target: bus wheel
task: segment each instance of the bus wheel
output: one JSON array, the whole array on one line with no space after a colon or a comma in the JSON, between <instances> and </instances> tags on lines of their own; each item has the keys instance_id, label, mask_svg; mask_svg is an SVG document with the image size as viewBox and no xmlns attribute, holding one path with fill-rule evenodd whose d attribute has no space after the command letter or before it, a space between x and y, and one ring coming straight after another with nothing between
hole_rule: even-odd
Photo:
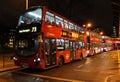
<instances>
[{"instance_id":1,"label":"bus wheel","mask_svg":"<svg viewBox=\"0 0 120 82\"><path fill-rule=\"evenodd\" d=\"M81 60L83 60L83 56L81 52L80 59Z\"/></svg>"},{"instance_id":2,"label":"bus wheel","mask_svg":"<svg viewBox=\"0 0 120 82\"><path fill-rule=\"evenodd\" d=\"M62 66L64 64L64 60L62 56L59 58L58 65L58 66Z\"/></svg>"}]
</instances>

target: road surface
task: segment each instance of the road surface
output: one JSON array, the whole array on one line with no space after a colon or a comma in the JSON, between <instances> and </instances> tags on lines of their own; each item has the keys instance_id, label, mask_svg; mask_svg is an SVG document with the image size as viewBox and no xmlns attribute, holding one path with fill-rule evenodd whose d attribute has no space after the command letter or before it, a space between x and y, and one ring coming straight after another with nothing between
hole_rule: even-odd
<instances>
[{"instance_id":1,"label":"road surface","mask_svg":"<svg viewBox=\"0 0 120 82\"><path fill-rule=\"evenodd\" d=\"M77 61L67 64L63 65L62 67L58 67L47 70L46 71L33 69L25 69L9 71L0 73L0 82L120 82L120 52L119 50L115 50L113 51L105 52L101 54L93 55L95 56L88 57L85 59L81 61Z\"/></svg>"}]
</instances>

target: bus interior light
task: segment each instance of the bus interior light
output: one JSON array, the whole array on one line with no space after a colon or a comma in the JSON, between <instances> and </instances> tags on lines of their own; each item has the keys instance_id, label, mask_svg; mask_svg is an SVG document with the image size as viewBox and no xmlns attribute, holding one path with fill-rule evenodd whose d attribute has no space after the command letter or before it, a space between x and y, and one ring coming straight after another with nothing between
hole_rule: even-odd
<instances>
[{"instance_id":1,"label":"bus interior light","mask_svg":"<svg viewBox=\"0 0 120 82\"><path fill-rule=\"evenodd\" d=\"M36 17L41 18L41 16L39 16L39 15L35 13L29 12L28 14Z\"/></svg>"}]
</instances>

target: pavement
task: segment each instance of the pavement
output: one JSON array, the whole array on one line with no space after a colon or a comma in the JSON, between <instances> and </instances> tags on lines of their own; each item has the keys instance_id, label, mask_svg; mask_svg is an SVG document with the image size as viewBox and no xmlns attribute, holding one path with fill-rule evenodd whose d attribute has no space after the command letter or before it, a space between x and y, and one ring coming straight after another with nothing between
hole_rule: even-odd
<instances>
[{"instance_id":1,"label":"pavement","mask_svg":"<svg viewBox=\"0 0 120 82\"><path fill-rule=\"evenodd\" d=\"M14 63L13 59L9 58L14 54L12 53L7 54L9 53L5 54L0 54L0 72L3 72L13 70L21 68L19 67L21 66L16 66Z\"/></svg>"},{"instance_id":2,"label":"pavement","mask_svg":"<svg viewBox=\"0 0 120 82\"><path fill-rule=\"evenodd\" d=\"M21 66L10 66L8 67L4 67L0 68L0 72L11 71L17 69L21 68L19 67Z\"/></svg>"}]
</instances>

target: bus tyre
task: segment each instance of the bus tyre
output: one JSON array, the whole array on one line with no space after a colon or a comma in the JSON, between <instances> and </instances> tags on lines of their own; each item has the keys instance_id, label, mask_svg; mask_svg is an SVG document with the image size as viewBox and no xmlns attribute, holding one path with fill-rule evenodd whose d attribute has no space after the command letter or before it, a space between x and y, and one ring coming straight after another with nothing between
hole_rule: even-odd
<instances>
[{"instance_id":1,"label":"bus tyre","mask_svg":"<svg viewBox=\"0 0 120 82\"><path fill-rule=\"evenodd\" d=\"M81 60L83 60L83 56L81 52L80 59Z\"/></svg>"},{"instance_id":2,"label":"bus tyre","mask_svg":"<svg viewBox=\"0 0 120 82\"><path fill-rule=\"evenodd\" d=\"M59 67L63 65L64 63L63 57L60 57L58 63L58 65Z\"/></svg>"}]
</instances>

